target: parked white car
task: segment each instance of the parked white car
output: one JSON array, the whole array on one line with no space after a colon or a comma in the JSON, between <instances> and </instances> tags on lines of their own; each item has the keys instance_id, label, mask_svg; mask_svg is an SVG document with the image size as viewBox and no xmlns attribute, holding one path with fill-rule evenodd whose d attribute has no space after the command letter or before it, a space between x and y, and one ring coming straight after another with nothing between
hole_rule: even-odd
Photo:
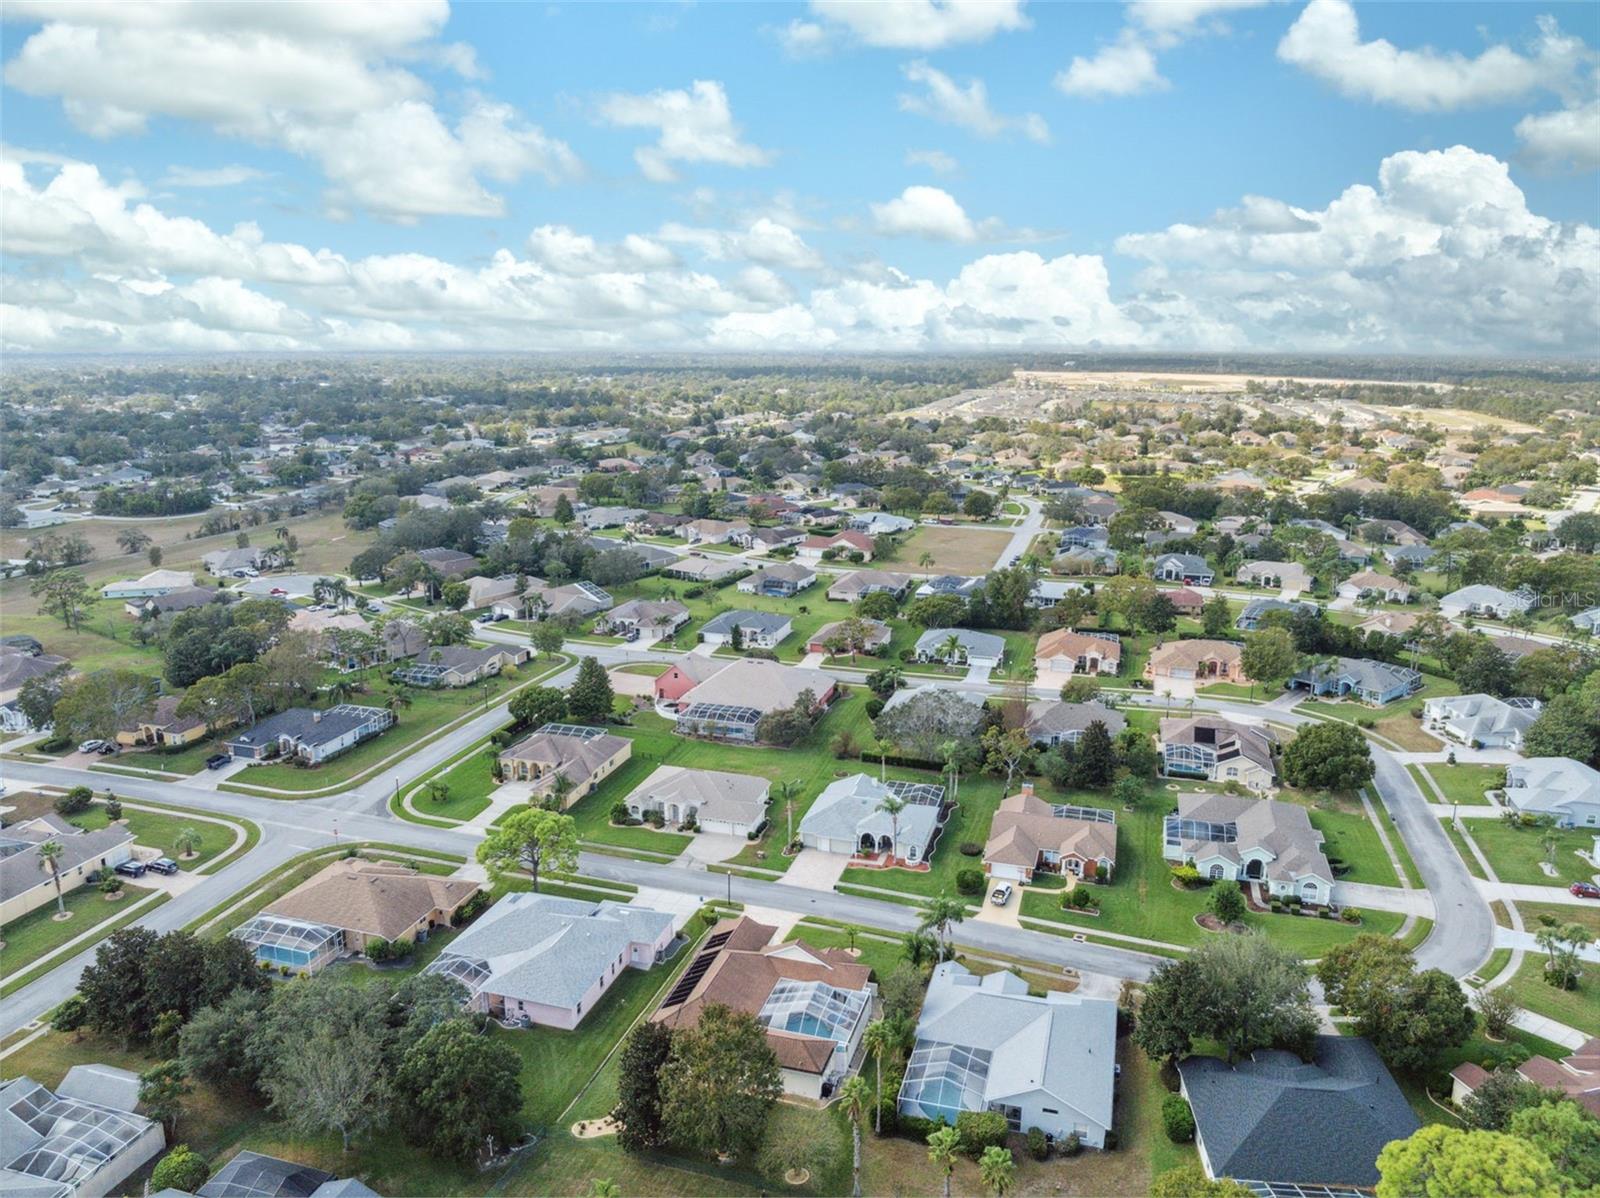
<instances>
[{"instance_id":1,"label":"parked white car","mask_svg":"<svg viewBox=\"0 0 1600 1198\"><path fill-rule=\"evenodd\" d=\"M990 896L990 903L997 907L1004 907L1009 903L1014 889L1010 883L1002 883L993 889Z\"/></svg>"}]
</instances>

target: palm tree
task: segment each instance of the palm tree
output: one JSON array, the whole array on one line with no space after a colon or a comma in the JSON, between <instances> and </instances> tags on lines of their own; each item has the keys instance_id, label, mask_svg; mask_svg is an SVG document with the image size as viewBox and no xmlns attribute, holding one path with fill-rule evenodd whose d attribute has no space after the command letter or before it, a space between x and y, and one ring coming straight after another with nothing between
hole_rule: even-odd
<instances>
[{"instance_id":1,"label":"palm tree","mask_svg":"<svg viewBox=\"0 0 1600 1198\"><path fill-rule=\"evenodd\" d=\"M353 593L347 580L341 577L333 579L330 589L332 595L341 610L347 606L353 597Z\"/></svg>"},{"instance_id":2,"label":"palm tree","mask_svg":"<svg viewBox=\"0 0 1600 1198\"><path fill-rule=\"evenodd\" d=\"M942 1125L927 1136L929 1160L944 1171L943 1192L944 1198L951 1198L952 1177L956 1162L959 1145L959 1137L954 1127Z\"/></svg>"},{"instance_id":3,"label":"palm tree","mask_svg":"<svg viewBox=\"0 0 1600 1198\"><path fill-rule=\"evenodd\" d=\"M895 1039L893 1031L883 1019L878 1019L869 1024L863 1034L863 1046L874 1056L876 1073L874 1110L875 1114L875 1134L881 1135L882 1069L883 1057L894 1047Z\"/></svg>"},{"instance_id":4,"label":"palm tree","mask_svg":"<svg viewBox=\"0 0 1600 1198\"><path fill-rule=\"evenodd\" d=\"M902 955L909 964L919 968L932 956L937 956L938 946L934 938L925 931L911 931L902 936Z\"/></svg>"},{"instance_id":5,"label":"palm tree","mask_svg":"<svg viewBox=\"0 0 1600 1198\"><path fill-rule=\"evenodd\" d=\"M56 840L49 840L39 845L38 852L41 863L50 873L55 885L58 909L58 917L66 917L60 873L60 859L64 851L62 844Z\"/></svg>"},{"instance_id":6,"label":"palm tree","mask_svg":"<svg viewBox=\"0 0 1600 1198\"><path fill-rule=\"evenodd\" d=\"M956 664L956 660L962 653L962 643L958 634L952 633L939 644L939 652L946 664L952 665Z\"/></svg>"},{"instance_id":7,"label":"palm tree","mask_svg":"<svg viewBox=\"0 0 1600 1198\"><path fill-rule=\"evenodd\" d=\"M851 1124L853 1153L852 1164L852 1198L861 1198L862 1192L860 1176L861 1172L861 1118L867 1103L871 1101L871 1092L865 1080L858 1075L851 1077L841 1089L840 1096Z\"/></svg>"},{"instance_id":8,"label":"palm tree","mask_svg":"<svg viewBox=\"0 0 1600 1198\"><path fill-rule=\"evenodd\" d=\"M899 856L898 833L898 816L909 804L909 798L891 792L885 795L879 802L877 809L889 816L891 823L891 841L890 864Z\"/></svg>"},{"instance_id":9,"label":"palm tree","mask_svg":"<svg viewBox=\"0 0 1600 1198\"><path fill-rule=\"evenodd\" d=\"M1015 1179L1015 1161L1009 1149L998 1145L992 1145L985 1149L978 1162L980 1179L998 1198L1002 1198L1007 1189L1011 1187Z\"/></svg>"},{"instance_id":10,"label":"palm tree","mask_svg":"<svg viewBox=\"0 0 1600 1198\"><path fill-rule=\"evenodd\" d=\"M941 957L947 960L952 954L949 942L950 929L955 925L964 921L967 911L965 905L956 898L946 895L939 895L929 900L922 908L922 918L919 924L919 931L935 934L939 942Z\"/></svg>"},{"instance_id":11,"label":"palm tree","mask_svg":"<svg viewBox=\"0 0 1600 1198\"><path fill-rule=\"evenodd\" d=\"M389 693L385 701L385 707L390 712L394 725L398 725L399 720L398 715L400 709L412 705L412 700L410 696L405 690L397 688Z\"/></svg>"},{"instance_id":12,"label":"palm tree","mask_svg":"<svg viewBox=\"0 0 1600 1198\"><path fill-rule=\"evenodd\" d=\"M187 825L181 828L174 842L174 847L181 857L186 858L192 857L198 853L202 843L202 838L198 829L191 825Z\"/></svg>"},{"instance_id":13,"label":"palm tree","mask_svg":"<svg viewBox=\"0 0 1600 1198\"><path fill-rule=\"evenodd\" d=\"M567 798L575 787L574 781L563 772L556 772L553 777L550 788L550 797L554 803L554 809L558 811L565 809Z\"/></svg>"},{"instance_id":14,"label":"palm tree","mask_svg":"<svg viewBox=\"0 0 1600 1198\"><path fill-rule=\"evenodd\" d=\"M919 556L917 560L918 566L924 569L931 567L935 560L931 552L924 550Z\"/></svg>"}]
</instances>

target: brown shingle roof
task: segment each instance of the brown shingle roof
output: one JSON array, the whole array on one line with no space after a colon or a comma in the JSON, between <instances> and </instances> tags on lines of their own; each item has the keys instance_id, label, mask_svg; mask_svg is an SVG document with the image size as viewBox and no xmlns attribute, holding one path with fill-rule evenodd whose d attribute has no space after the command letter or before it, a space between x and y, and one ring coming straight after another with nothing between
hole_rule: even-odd
<instances>
[{"instance_id":1,"label":"brown shingle roof","mask_svg":"<svg viewBox=\"0 0 1600 1198\"><path fill-rule=\"evenodd\" d=\"M480 888L476 882L418 873L400 865L349 859L334 862L263 910L269 913L392 939L405 933L436 909L450 914Z\"/></svg>"}]
</instances>

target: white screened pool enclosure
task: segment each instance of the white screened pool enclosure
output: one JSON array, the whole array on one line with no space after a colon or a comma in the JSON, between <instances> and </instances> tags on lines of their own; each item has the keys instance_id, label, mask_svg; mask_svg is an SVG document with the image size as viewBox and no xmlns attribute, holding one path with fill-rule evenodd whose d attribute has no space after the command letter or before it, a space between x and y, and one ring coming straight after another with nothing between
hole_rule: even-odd
<instances>
[{"instance_id":1,"label":"white screened pool enclosure","mask_svg":"<svg viewBox=\"0 0 1600 1198\"><path fill-rule=\"evenodd\" d=\"M341 928L263 913L253 918L231 934L250 946L258 962L277 968L285 966L295 971L314 972L342 955L345 949L345 935Z\"/></svg>"}]
</instances>

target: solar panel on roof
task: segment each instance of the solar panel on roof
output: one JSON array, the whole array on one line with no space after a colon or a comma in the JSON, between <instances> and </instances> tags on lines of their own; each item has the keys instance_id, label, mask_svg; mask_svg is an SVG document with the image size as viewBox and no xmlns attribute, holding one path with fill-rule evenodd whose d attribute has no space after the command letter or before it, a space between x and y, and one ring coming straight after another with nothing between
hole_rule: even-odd
<instances>
[{"instance_id":1,"label":"solar panel on roof","mask_svg":"<svg viewBox=\"0 0 1600 1198\"><path fill-rule=\"evenodd\" d=\"M675 985L661 1005L663 1009L681 1004L686 1001L693 991L696 985L709 969L719 953L712 948L701 952Z\"/></svg>"}]
</instances>

